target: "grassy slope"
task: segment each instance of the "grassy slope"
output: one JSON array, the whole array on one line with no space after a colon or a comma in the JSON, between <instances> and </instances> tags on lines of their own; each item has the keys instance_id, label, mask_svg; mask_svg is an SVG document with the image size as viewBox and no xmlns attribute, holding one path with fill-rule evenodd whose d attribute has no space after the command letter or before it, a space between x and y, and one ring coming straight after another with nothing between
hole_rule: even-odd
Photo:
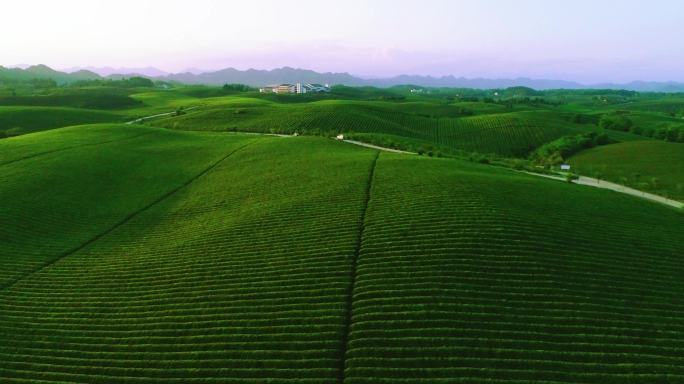
<instances>
[{"instance_id":1,"label":"grassy slope","mask_svg":"<svg viewBox=\"0 0 684 384\"><path fill-rule=\"evenodd\" d=\"M348 383L572 383L679 382L684 380L684 305L682 280L684 239L684 216L675 210L610 192L529 177L452 161L382 154L378 162L366 219L354 293L352 330L346 364Z\"/></svg>"},{"instance_id":2,"label":"grassy slope","mask_svg":"<svg viewBox=\"0 0 684 384\"><path fill-rule=\"evenodd\" d=\"M0 106L0 134L4 131L10 130L12 135L18 135L43 130L88 123L100 123L121 121L125 120L120 116L111 112L73 108L57 107L7 106Z\"/></svg>"},{"instance_id":3,"label":"grassy slope","mask_svg":"<svg viewBox=\"0 0 684 384\"><path fill-rule=\"evenodd\" d=\"M105 382L186 382L261 383L268 379L318 383L333 382L338 375L351 263L357 241L359 221L373 152L326 139L261 139L238 152L178 192L166 198L86 248L25 279L0 294L0 376L11 379ZM185 161L206 156L201 149L169 159L153 137L146 137L147 146L130 151L162 167L182 167ZM108 156L116 168L129 166L125 150L120 154L81 154L81 160L110 168L97 158ZM33 217L45 217L46 226L54 227L55 218L36 208L34 216L11 211L3 222L34 223ZM21 225L27 248L52 238ZM228 140L205 142L209 149L216 145L222 153L233 148L238 136L228 135ZM110 213L105 209L82 218L74 227L108 219ZM133 183L117 186L117 193L142 193L142 187ZM65 183L56 186L58 196L76 194L76 186ZM111 191L101 190L88 200L99 202L110 197ZM67 207L58 200L46 198L46 204ZM73 172L73 165L60 163L58 168ZM1 268L13 270L13 263L4 263ZM45 176L37 175L33 183L43 182ZM131 202L120 211L135 210ZM144 191L162 193L146 186ZM68 227L61 232L70 239Z\"/></svg>"},{"instance_id":4,"label":"grassy slope","mask_svg":"<svg viewBox=\"0 0 684 384\"><path fill-rule=\"evenodd\" d=\"M128 95L135 90L131 89L125 89L113 87L68 87L49 90L46 94L40 94L24 96L10 96L0 97L0 105L9 106L41 106L64 107L111 110L123 109L137 106L141 103Z\"/></svg>"},{"instance_id":5,"label":"grassy slope","mask_svg":"<svg viewBox=\"0 0 684 384\"><path fill-rule=\"evenodd\" d=\"M128 121L141 117L174 111L177 107L189 107L197 104L199 99L183 94L183 88L176 90L142 90L130 89L126 90L110 88L66 88L59 90L58 94L47 96L28 96L0 100L0 137L13 136L39 131L76 125ZM19 105L1 105L14 103Z\"/></svg>"},{"instance_id":6,"label":"grassy slope","mask_svg":"<svg viewBox=\"0 0 684 384\"><path fill-rule=\"evenodd\" d=\"M0 166L6 164L29 158L80 147L94 146L106 143L128 140L155 132L161 132L162 130L143 127L136 125L106 124L96 124L62 128L60 129L36 133L26 136L13 137L0 140Z\"/></svg>"},{"instance_id":7,"label":"grassy slope","mask_svg":"<svg viewBox=\"0 0 684 384\"><path fill-rule=\"evenodd\" d=\"M634 141L605 146L587 150L571 158L569 162L578 173L611 181L672 198L684 202L684 148L684 144L658 141Z\"/></svg>"},{"instance_id":8,"label":"grassy slope","mask_svg":"<svg viewBox=\"0 0 684 384\"><path fill-rule=\"evenodd\" d=\"M70 251L108 229L131 213L154 201L157 197L181 184L224 154L229 145L238 145L239 141L188 133L179 134L156 129L139 127L133 136L129 126L84 126L70 129L67 134L89 136L95 131L101 136L108 134L118 138L106 142L99 136L96 144L82 145L77 141L64 149L46 153L38 152L32 157L11 159L16 161L0 163L0 201L6 202L0 210L0 221L8 224L2 228L3 245L0 249L3 271L0 275L0 287L11 282ZM36 149L58 137L58 130L0 141L0 148L10 148L0 153L12 153L12 147ZM69 141L68 135L62 141Z\"/></svg>"},{"instance_id":9,"label":"grassy slope","mask_svg":"<svg viewBox=\"0 0 684 384\"><path fill-rule=\"evenodd\" d=\"M257 138L203 133L154 132L119 144L75 149L0 166L2 200L17 202L3 207L0 234L13 248L0 258L2 276L15 273L33 259L43 261L100 232L187 179L194 181L136 215L86 247L0 291L0 374L6 382L44 380L99 383L206 382L287 382L328 383L337 380L345 328L345 309L359 235L363 242L357 259L346 376L348 383L497 382L660 382L684 380L684 328L679 320L684 314L681 250L684 246L681 212L611 192L565 184L457 161L382 154L375 168L362 234L359 230L374 152L321 138ZM207 164L251 140L255 140L202 175ZM55 131L21 137L37 142ZM50 185L49 192L37 193L40 185Z\"/></svg>"}]
</instances>

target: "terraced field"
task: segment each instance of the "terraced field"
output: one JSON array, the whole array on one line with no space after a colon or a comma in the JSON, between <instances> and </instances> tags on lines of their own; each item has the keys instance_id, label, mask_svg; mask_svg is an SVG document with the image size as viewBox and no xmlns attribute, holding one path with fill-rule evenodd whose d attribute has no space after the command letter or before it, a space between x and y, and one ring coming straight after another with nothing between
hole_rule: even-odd
<instances>
[{"instance_id":1,"label":"terraced field","mask_svg":"<svg viewBox=\"0 0 684 384\"><path fill-rule=\"evenodd\" d=\"M0 138L7 136L14 136L43 130L89 123L99 123L123 121L122 117L110 112L93 110L87 110L75 108L51 107L11 106L0 106Z\"/></svg>"},{"instance_id":2,"label":"terraced field","mask_svg":"<svg viewBox=\"0 0 684 384\"><path fill-rule=\"evenodd\" d=\"M0 249L3 271L0 277L0 288L15 283L24 276L47 266L59 258L72 253L107 231L134 212L148 205L208 166L226 151L226 144L241 143L236 138L214 137L189 133L175 133L151 128L120 126L83 126L8 139L0 142L0 153L8 155L0 164L0 200L12 204L4 204L0 211L3 245ZM59 136L62 144L72 143L61 148L52 139ZM54 150L44 152L40 148L53 143ZM71 135L78 137L79 141L69 139Z\"/></svg>"},{"instance_id":3,"label":"terraced field","mask_svg":"<svg viewBox=\"0 0 684 384\"><path fill-rule=\"evenodd\" d=\"M684 202L684 144L650 140L648 141L637 141L614 144L584 151L571 158L569 162L577 172L583 175L607 180Z\"/></svg>"},{"instance_id":4,"label":"terraced field","mask_svg":"<svg viewBox=\"0 0 684 384\"><path fill-rule=\"evenodd\" d=\"M107 143L131 139L161 130L141 127L132 125L110 124L96 124L62 128L58 130L42 132L24 137L13 137L0 140L0 166L10 163L30 158L54 153L79 147L94 146Z\"/></svg>"},{"instance_id":5,"label":"terraced field","mask_svg":"<svg viewBox=\"0 0 684 384\"><path fill-rule=\"evenodd\" d=\"M684 214L632 197L454 160L382 153L323 138L307 137L285 138L223 133L170 131L134 125L93 125L54 130L1 141L0 200L0 228L0 377L3 383L295 383L676 383L684 380L684 260Z\"/></svg>"},{"instance_id":6,"label":"terraced field","mask_svg":"<svg viewBox=\"0 0 684 384\"><path fill-rule=\"evenodd\" d=\"M684 284L679 277L684 266L684 230L682 213L607 192L529 178L475 166L467 166L447 160L417 158L383 153L378 161L366 218L353 295L353 316L346 362L346 383L669 383L684 382L684 298Z\"/></svg>"},{"instance_id":7,"label":"terraced field","mask_svg":"<svg viewBox=\"0 0 684 384\"><path fill-rule=\"evenodd\" d=\"M327 140L260 139L249 136L193 134L189 136L208 145L201 150L186 143L188 134L171 133L168 146L185 145L188 152L176 151L171 159L162 142L147 135L141 144L123 149L115 156L102 147L96 152L72 153L22 166L48 169L30 181L22 181L14 172L3 170L3 185L19 185L3 192L15 197L57 170L74 171L70 161L98 164L102 174L90 175L87 169L80 175L95 180L112 172L105 185L116 190L93 187L79 201L86 201L81 214L61 222L71 196L83 192L73 179L55 186L57 197L31 196L31 201L41 198L47 202L32 208L30 201L3 215L3 237L16 240L1 258L3 274L19 275L0 293L0 375L4 382L179 382L289 382L318 383L335 382L339 376L352 262L358 242L360 212L365 203L368 177L375 153ZM136 160L156 164L159 172L133 166ZM57 248L59 235L79 245ZM19 254L32 261L50 260L37 268L27 260L13 260ZM116 198L105 207L92 207L107 197ZM113 170L101 158L117 159ZM166 173L170 168L187 173ZM145 180L143 175L155 174L152 180ZM120 201L132 192L131 201ZM36 247L45 253L36 256ZM58 172L54 179L66 177Z\"/></svg>"},{"instance_id":8,"label":"terraced field","mask_svg":"<svg viewBox=\"0 0 684 384\"><path fill-rule=\"evenodd\" d=\"M265 132L291 134L295 132L328 136L344 133L357 138L373 141L373 136L383 135L394 138L396 142L414 142L416 146L428 144L447 150L487 153L513 157L524 157L537 147L562 136L597 130L595 126L574 124L561 114L550 111L530 111L489 114L466 117L458 117L461 106L418 103L396 103L332 101L298 104L282 104L259 102L247 103L245 99L236 99L234 104L230 98L224 98L221 104L218 99L187 115L165 118L152 123L158 126L172 129Z\"/></svg>"}]
</instances>

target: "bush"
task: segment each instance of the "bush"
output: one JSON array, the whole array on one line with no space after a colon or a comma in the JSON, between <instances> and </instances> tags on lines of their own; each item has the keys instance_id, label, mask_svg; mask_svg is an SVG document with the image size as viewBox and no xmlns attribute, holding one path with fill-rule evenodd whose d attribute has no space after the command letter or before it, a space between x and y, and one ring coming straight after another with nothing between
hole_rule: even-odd
<instances>
[{"instance_id":1,"label":"bush","mask_svg":"<svg viewBox=\"0 0 684 384\"><path fill-rule=\"evenodd\" d=\"M545 144L532 153L531 160L540 165L549 166L559 164L563 162L571 156L583 150L597 146L609 144L612 140L605 134L598 134L594 132L571 136L565 136L552 142Z\"/></svg>"},{"instance_id":2,"label":"bush","mask_svg":"<svg viewBox=\"0 0 684 384\"><path fill-rule=\"evenodd\" d=\"M633 125L633 122L628 118L622 114L608 114L602 116L599 122L599 126L604 129L621 131L628 132Z\"/></svg>"},{"instance_id":3,"label":"bush","mask_svg":"<svg viewBox=\"0 0 684 384\"><path fill-rule=\"evenodd\" d=\"M254 90L252 87L243 84L235 83L231 83L229 84L225 84L222 86L222 90L228 92L248 92Z\"/></svg>"}]
</instances>

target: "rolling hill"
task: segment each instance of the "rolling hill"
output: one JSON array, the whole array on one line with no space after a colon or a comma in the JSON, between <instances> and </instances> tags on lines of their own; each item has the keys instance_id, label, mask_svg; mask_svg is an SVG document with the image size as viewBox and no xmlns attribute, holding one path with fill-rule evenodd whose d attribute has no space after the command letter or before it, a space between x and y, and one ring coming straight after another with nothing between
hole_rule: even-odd
<instances>
[{"instance_id":1,"label":"rolling hill","mask_svg":"<svg viewBox=\"0 0 684 384\"><path fill-rule=\"evenodd\" d=\"M652 140L654 141L637 141L620 143L591 149L580 153L571 158L569 162L576 171L584 175L607 180L684 202L684 143L672 143Z\"/></svg>"},{"instance_id":2,"label":"rolling hill","mask_svg":"<svg viewBox=\"0 0 684 384\"><path fill-rule=\"evenodd\" d=\"M37 131L83 124L90 123L99 123L123 121L122 117L107 111L87 110L76 108L52 107L12 106L14 107L0 106L0 138L6 136L14 136Z\"/></svg>"},{"instance_id":3,"label":"rolling hill","mask_svg":"<svg viewBox=\"0 0 684 384\"><path fill-rule=\"evenodd\" d=\"M493 109L484 109L483 103L447 104L420 102L391 103L378 101L328 100L303 103L283 103L254 98L230 96L203 100L201 108L185 115L168 117L151 122L155 126L184 130L235 131L290 134L294 133L332 136L342 133L352 138L381 145L417 151L421 148L429 148L446 153L481 153L507 157L525 157L539 146L564 136L593 131L604 132L617 141L629 140L640 137L623 132L602 130L594 125L572 123L569 114L553 110L510 110L503 106L493 105L500 108L497 113L475 113Z\"/></svg>"},{"instance_id":4,"label":"rolling hill","mask_svg":"<svg viewBox=\"0 0 684 384\"><path fill-rule=\"evenodd\" d=\"M134 125L92 125L46 131L0 141L0 199L6 202L0 209L0 332L0 375L4 382L143 383L563 383L676 382L684 380L683 271L684 228L682 212L620 194L557 182L458 160L382 153L319 137L270 137L225 133L173 131Z\"/></svg>"}]
</instances>

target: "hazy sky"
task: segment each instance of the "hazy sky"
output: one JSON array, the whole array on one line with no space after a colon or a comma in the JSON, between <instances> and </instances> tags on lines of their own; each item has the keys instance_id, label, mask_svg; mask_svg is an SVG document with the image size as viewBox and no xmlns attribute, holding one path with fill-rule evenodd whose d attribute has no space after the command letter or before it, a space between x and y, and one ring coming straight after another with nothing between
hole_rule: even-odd
<instances>
[{"instance_id":1,"label":"hazy sky","mask_svg":"<svg viewBox=\"0 0 684 384\"><path fill-rule=\"evenodd\" d=\"M188 68L214 69L227 67L268 69L287 65L323 71L344 71L367 76L389 76L402 73L475 77L526 77L575 80L584 82L644 80L684 80L684 0L309 0L219 0L163 1L126 0L108 1L77 0L23 0L3 2L0 26L0 65L43 63L58 68L78 66L155 67L169 71L179 71Z\"/></svg>"}]
</instances>

